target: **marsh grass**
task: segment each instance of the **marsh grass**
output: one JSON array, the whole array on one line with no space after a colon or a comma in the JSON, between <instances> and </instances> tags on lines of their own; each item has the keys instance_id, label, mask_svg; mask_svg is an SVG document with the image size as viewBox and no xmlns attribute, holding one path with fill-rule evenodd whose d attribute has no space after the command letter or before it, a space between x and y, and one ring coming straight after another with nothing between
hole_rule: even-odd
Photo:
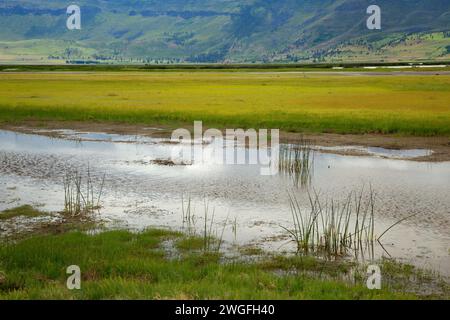
<instances>
[{"instance_id":1,"label":"marsh grass","mask_svg":"<svg viewBox=\"0 0 450 320\"><path fill-rule=\"evenodd\" d=\"M292 228L287 228L283 227L288 233L296 245L298 253L307 254L319 254L328 257L335 257L349 254L350 252L357 257L367 252L372 259L373 257L374 242L376 241L374 230L375 226L375 194L371 187L366 195L363 187L360 192L351 192L344 201L340 202L332 199L324 202L321 200L318 193L314 192L314 194L309 193L309 209L303 209L297 198L293 193L289 193L289 200L293 224Z\"/></svg>"},{"instance_id":2,"label":"marsh grass","mask_svg":"<svg viewBox=\"0 0 450 320\"><path fill-rule=\"evenodd\" d=\"M167 258L163 245L164 241L180 239L180 233L163 230L150 229L139 233L118 230L92 234L77 232L69 232L53 235L38 236L15 243L8 244L0 243L0 299L334 299L417 298L412 294L398 293L387 290L368 290L363 283L351 284L338 279L319 278L301 271L317 269L322 264L311 259L285 258L272 258L260 263L221 263L217 255L185 251L183 255L175 259ZM68 290L66 286L67 277L66 267L73 264L80 266L82 279L81 290ZM323 273L339 273L340 269L328 264ZM293 269L300 272L292 273Z\"/></svg>"},{"instance_id":3,"label":"marsh grass","mask_svg":"<svg viewBox=\"0 0 450 320\"><path fill-rule=\"evenodd\" d=\"M52 232L33 234L13 242L0 242L0 299L381 299L417 299L417 294L405 293L405 288L411 287L411 278L422 288L421 282L435 281L432 275L424 274L418 277L413 267L392 263L383 268L383 276L389 275L389 286L383 286L382 290L368 290L365 286L364 273L358 273L351 282L347 280L355 263L343 260L328 261L311 256L289 256L266 253L256 248L237 248L243 255L261 257L257 259L228 260L218 252L203 251L205 240L202 235L194 236L164 229L149 229L136 233L124 230L96 232L85 232L97 226L90 224L81 229L79 224L70 224L61 229L56 224ZM66 268L74 263L81 267L82 290L68 290L66 286L67 277ZM448 297L448 286L444 283L438 283L443 289L434 298ZM171 243L183 253L173 258L172 250L166 243ZM405 281L398 282L399 277Z\"/></svg>"},{"instance_id":4,"label":"marsh grass","mask_svg":"<svg viewBox=\"0 0 450 320\"><path fill-rule=\"evenodd\" d=\"M197 238L200 234L202 241L202 250L205 252L219 253L223 244L223 236L228 223L228 216L225 220L221 228L217 228L215 218L215 209L211 210L207 201L205 199L203 207L202 226L200 231L197 230L197 223L200 219L196 216L195 211L192 207L191 197L189 196L185 203L183 196L182 197L182 227L184 232L191 238ZM198 247L198 242L192 241L192 247ZM190 243L185 241L181 247L185 247Z\"/></svg>"},{"instance_id":5,"label":"marsh grass","mask_svg":"<svg viewBox=\"0 0 450 320\"><path fill-rule=\"evenodd\" d=\"M67 172L63 180L65 198L64 199L64 214L72 217L92 214L101 208L100 202L104 185L105 177L104 175L99 188L97 192L93 183L89 167L87 169L87 174L84 178L81 173L77 171Z\"/></svg>"},{"instance_id":6,"label":"marsh grass","mask_svg":"<svg viewBox=\"0 0 450 320\"><path fill-rule=\"evenodd\" d=\"M279 158L279 171L283 174L291 178L292 182L296 187L301 186L303 187L308 185L311 181L313 172L314 158L314 154L309 141L302 138L299 142L293 143L288 143L280 147Z\"/></svg>"},{"instance_id":7,"label":"marsh grass","mask_svg":"<svg viewBox=\"0 0 450 320\"><path fill-rule=\"evenodd\" d=\"M0 243L16 243L25 239L38 236L54 234L60 234L72 231L80 231L87 232L91 230L99 231L103 229L103 221L92 215L83 215L73 216L69 215L63 211L57 212L52 212L42 211L38 208L28 205L13 208L0 212L0 217L5 213L5 219L0 219ZM25 217L24 219L12 221L12 219Z\"/></svg>"},{"instance_id":8,"label":"marsh grass","mask_svg":"<svg viewBox=\"0 0 450 320\"><path fill-rule=\"evenodd\" d=\"M29 205L24 205L22 206L5 210L1 212L0 213L0 221L3 220L7 220L12 219L18 217L22 217L33 218L41 216L47 215L47 213L42 212L35 208Z\"/></svg>"},{"instance_id":9,"label":"marsh grass","mask_svg":"<svg viewBox=\"0 0 450 320\"><path fill-rule=\"evenodd\" d=\"M188 197L185 204L184 196L182 194L181 198L182 206L182 228L184 232L190 236L191 236L195 235L196 231L196 223L197 221L195 213L192 207L191 198L189 195Z\"/></svg>"}]
</instances>

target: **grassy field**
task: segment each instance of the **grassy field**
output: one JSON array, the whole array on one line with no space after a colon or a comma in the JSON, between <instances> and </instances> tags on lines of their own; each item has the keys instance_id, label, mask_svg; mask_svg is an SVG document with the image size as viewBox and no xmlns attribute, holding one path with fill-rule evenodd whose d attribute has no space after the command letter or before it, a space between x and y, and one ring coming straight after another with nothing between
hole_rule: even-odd
<instances>
[{"instance_id":1,"label":"grassy field","mask_svg":"<svg viewBox=\"0 0 450 320\"><path fill-rule=\"evenodd\" d=\"M372 133L382 133L423 136L450 136L450 75L429 76L425 75L400 75L348 76L340 74L330 75L306 73L244 72L200 72L174 71L169 72L71 73L0 73L0 122L16 122L28 119L49 120L76 120L107 121L149 124L174 124L179 125L202 119L204 126L224 128L278 128L286 131L301 132Z\"/></svg>"},{"instance_id":2,"label":"grassy field","mask_svg":"<svg viewBox=\"0 0 450 320\"><path fill-rule=\"evenodd\" d=\"M167 230L150 229L140 233L132 233L128 231L107 231L91 235L73 228L62 232L58 227L54 232L45 227L45 233L36 232L30 236L10 243L0 242L0 299L273 299L415 299L420 297L411 293L401 293L399 289L391 286L378 290L370 290L365 287L365 275L354 274L354 282L342 279L349 274L353 264L345 262L328 262L309 257L299 257L267 256L253 262L224 262L219 252L202 251L202 239ZM82 275L81 290L68 290L66 286L66 267L76 264L80 267ZM390 273L406 276L407 282L411 281L411 271L392 263L384 263L383 268ZM15 208L16 213L25 210L28 216L30 208ZM256 254L248 250L249 255Z\"/></svg>"}]
</instances>

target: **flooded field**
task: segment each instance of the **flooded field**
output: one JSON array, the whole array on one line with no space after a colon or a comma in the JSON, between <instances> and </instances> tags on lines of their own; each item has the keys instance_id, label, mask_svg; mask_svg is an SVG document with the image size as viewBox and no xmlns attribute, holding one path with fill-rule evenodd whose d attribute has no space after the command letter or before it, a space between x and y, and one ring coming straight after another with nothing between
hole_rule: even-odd
<instances>
[{"instance_id":1,"label":"flooded field","mask_svg":"<svg viewBox=\"0 0 450 320\"><path fill-rule=\"evenodd\" d=\"M64 209L64 179L69 172L89 173L97 187L103 182L100 216L112 226L140 229L150 226L186 228L184 216L188 200L192 217L189 227L201 229L206 205L210 216L214 216L214 228L220 231L228 244L254 245L269 250L296 251L286 231L293 226L289 197L293 194L304 211L310 207L309 197L314 193L324 203L345 201L349 193L372 189L375 197L375 234L379 235L401 219L405 219L386 233L373 249L373 257L390 256L415 265L435 270L445 275L450 275L450 162L416 162L413 158L427 156L433 151L424 149L398 150L364 147L331 147L311 146L311 167L304 183L297 184L289 174L262 176L258 165L225 165L214 163L212 156L201 163L176 165L170 161L173 149L183 147L168 143L167 139L140 136L58 130L58 138L52 138L44 134L26 134L0 130L0 210L27 204L39 205L48 210L55 211ZM333 151L358 150L359 156L339 155ZM216 146L212 144L204 148L208 152Z\"/></svg>"}]
</instances>

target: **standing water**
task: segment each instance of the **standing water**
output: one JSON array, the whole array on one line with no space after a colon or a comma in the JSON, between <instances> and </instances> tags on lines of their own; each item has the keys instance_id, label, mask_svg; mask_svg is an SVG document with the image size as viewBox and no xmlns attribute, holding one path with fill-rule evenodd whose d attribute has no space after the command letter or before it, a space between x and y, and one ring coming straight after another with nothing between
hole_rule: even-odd
<instances>
[{"instance_id":1,"label":"standing water","mask_svg":"<svg viewBox=\"0 0 450 320\"><path fill-rule=\"evenodd\" d=\"M388 228L400 220L405 219L386 233L374 249L374 257L390 256L407 263L435 270L445 275L450 275L450 162L418 162L402 159L430 154L428 150L391 151L379 148L367 148L367 156L337 155L315 147L308 156L307 178L299 183L289 174L281 173L275 176L261 176L259 165L227 165L206 161L189 165L175 165L169 161L174 146L163 139L100 133L82 133L66 130L58 131L64 138L52 138L42 135L0 131L0 210L24 204L44 205L44 209L58 211L64 207L64 178L69 171L86 172L88 167L93 180L101 181L105 175L102 197L101 217L114 224L139 229L150 226L179 228L183 226L183 202L190 198L190 208L200 228L206 203L213 215L217 228L224 229L224 240L241 244L254 244L270 250L296 250L285 229L294 228L289 197L294 196L301 210L310 211L310 196L317 197L323 203L339 202L344 203L350 193L372 189L374 197L375 236L380 235ZM295 171L291 165L284 163L291 171Z\"/></svg>"}]
</instances>

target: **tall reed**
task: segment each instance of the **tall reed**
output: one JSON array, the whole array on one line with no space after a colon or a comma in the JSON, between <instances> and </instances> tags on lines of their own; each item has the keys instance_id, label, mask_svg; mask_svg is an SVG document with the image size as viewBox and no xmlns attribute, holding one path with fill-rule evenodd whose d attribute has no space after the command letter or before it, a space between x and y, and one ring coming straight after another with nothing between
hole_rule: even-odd
<instances>
[{"instance_id":1,"label":"tall reed","mask_svg":"<svg viewBox=\"0 0 450 320\"><path fill-rule=\"evenodd\" d=\"M85 177L78 171L67 172L63 180L65 198L64 203L64 214L74 217L77 216L91 214L100 209L100 201L104 187L105 175L103 177L99 188L95 191L96 189L92 180L90 169L88 167L86 176Z\"/></svg>"},{"instance_id":2,"label":"tall reed","mask_svg":"<svg viewBox=\"0 0 450 320\"><path fill-rule=\"evenodd\" d=\"M302 138L300 142L284 144L285 145L280 146L279 171L291 178L295 186L305 186L310 183L313 171L313 166L314 154L309 142Z\"/></svg>"},{"instance_id":3,"label":"tall reed","mask_svg":"<svg viewBox=\"0 0 450 320\"><path fill-rule=\"evenodd\" d=\"M203 241L203 251L208 252L219 252L223 244L223 237L228 221L228 215L221 229L215 228L215 210L210 211L208 202L205 199L203 210L203 223L200 235ZM182 195L182 216L183 228L189 236L197 236L197 229L196 227L198 219L192 206L192 202L190 196L186 201L186 205Z\"/></svg>"},{"instance_id":4,"label":"tall reed","mask_svg":"<svg viewBox=\"0 0 450 320\"><path fill-rule=\"evenodd\" d=\"M375 196L371 187L368 194L366 196L363 188L358 192L351 192L343 202L332 200L322 201L315 191L313 195L309 194L309 209L304 209L294 194L289 193L289 201L293 224L293 228L287 228L283 227L289 234L291 238L296 244L298 252L307 254L310 253L317 253L324 254L328 256L338 256L347 254L352 249L357 255L367 249L372 250L373 255L373 244L376 239L374 231L375 225Z\"/></svg>"}]
</instances>

